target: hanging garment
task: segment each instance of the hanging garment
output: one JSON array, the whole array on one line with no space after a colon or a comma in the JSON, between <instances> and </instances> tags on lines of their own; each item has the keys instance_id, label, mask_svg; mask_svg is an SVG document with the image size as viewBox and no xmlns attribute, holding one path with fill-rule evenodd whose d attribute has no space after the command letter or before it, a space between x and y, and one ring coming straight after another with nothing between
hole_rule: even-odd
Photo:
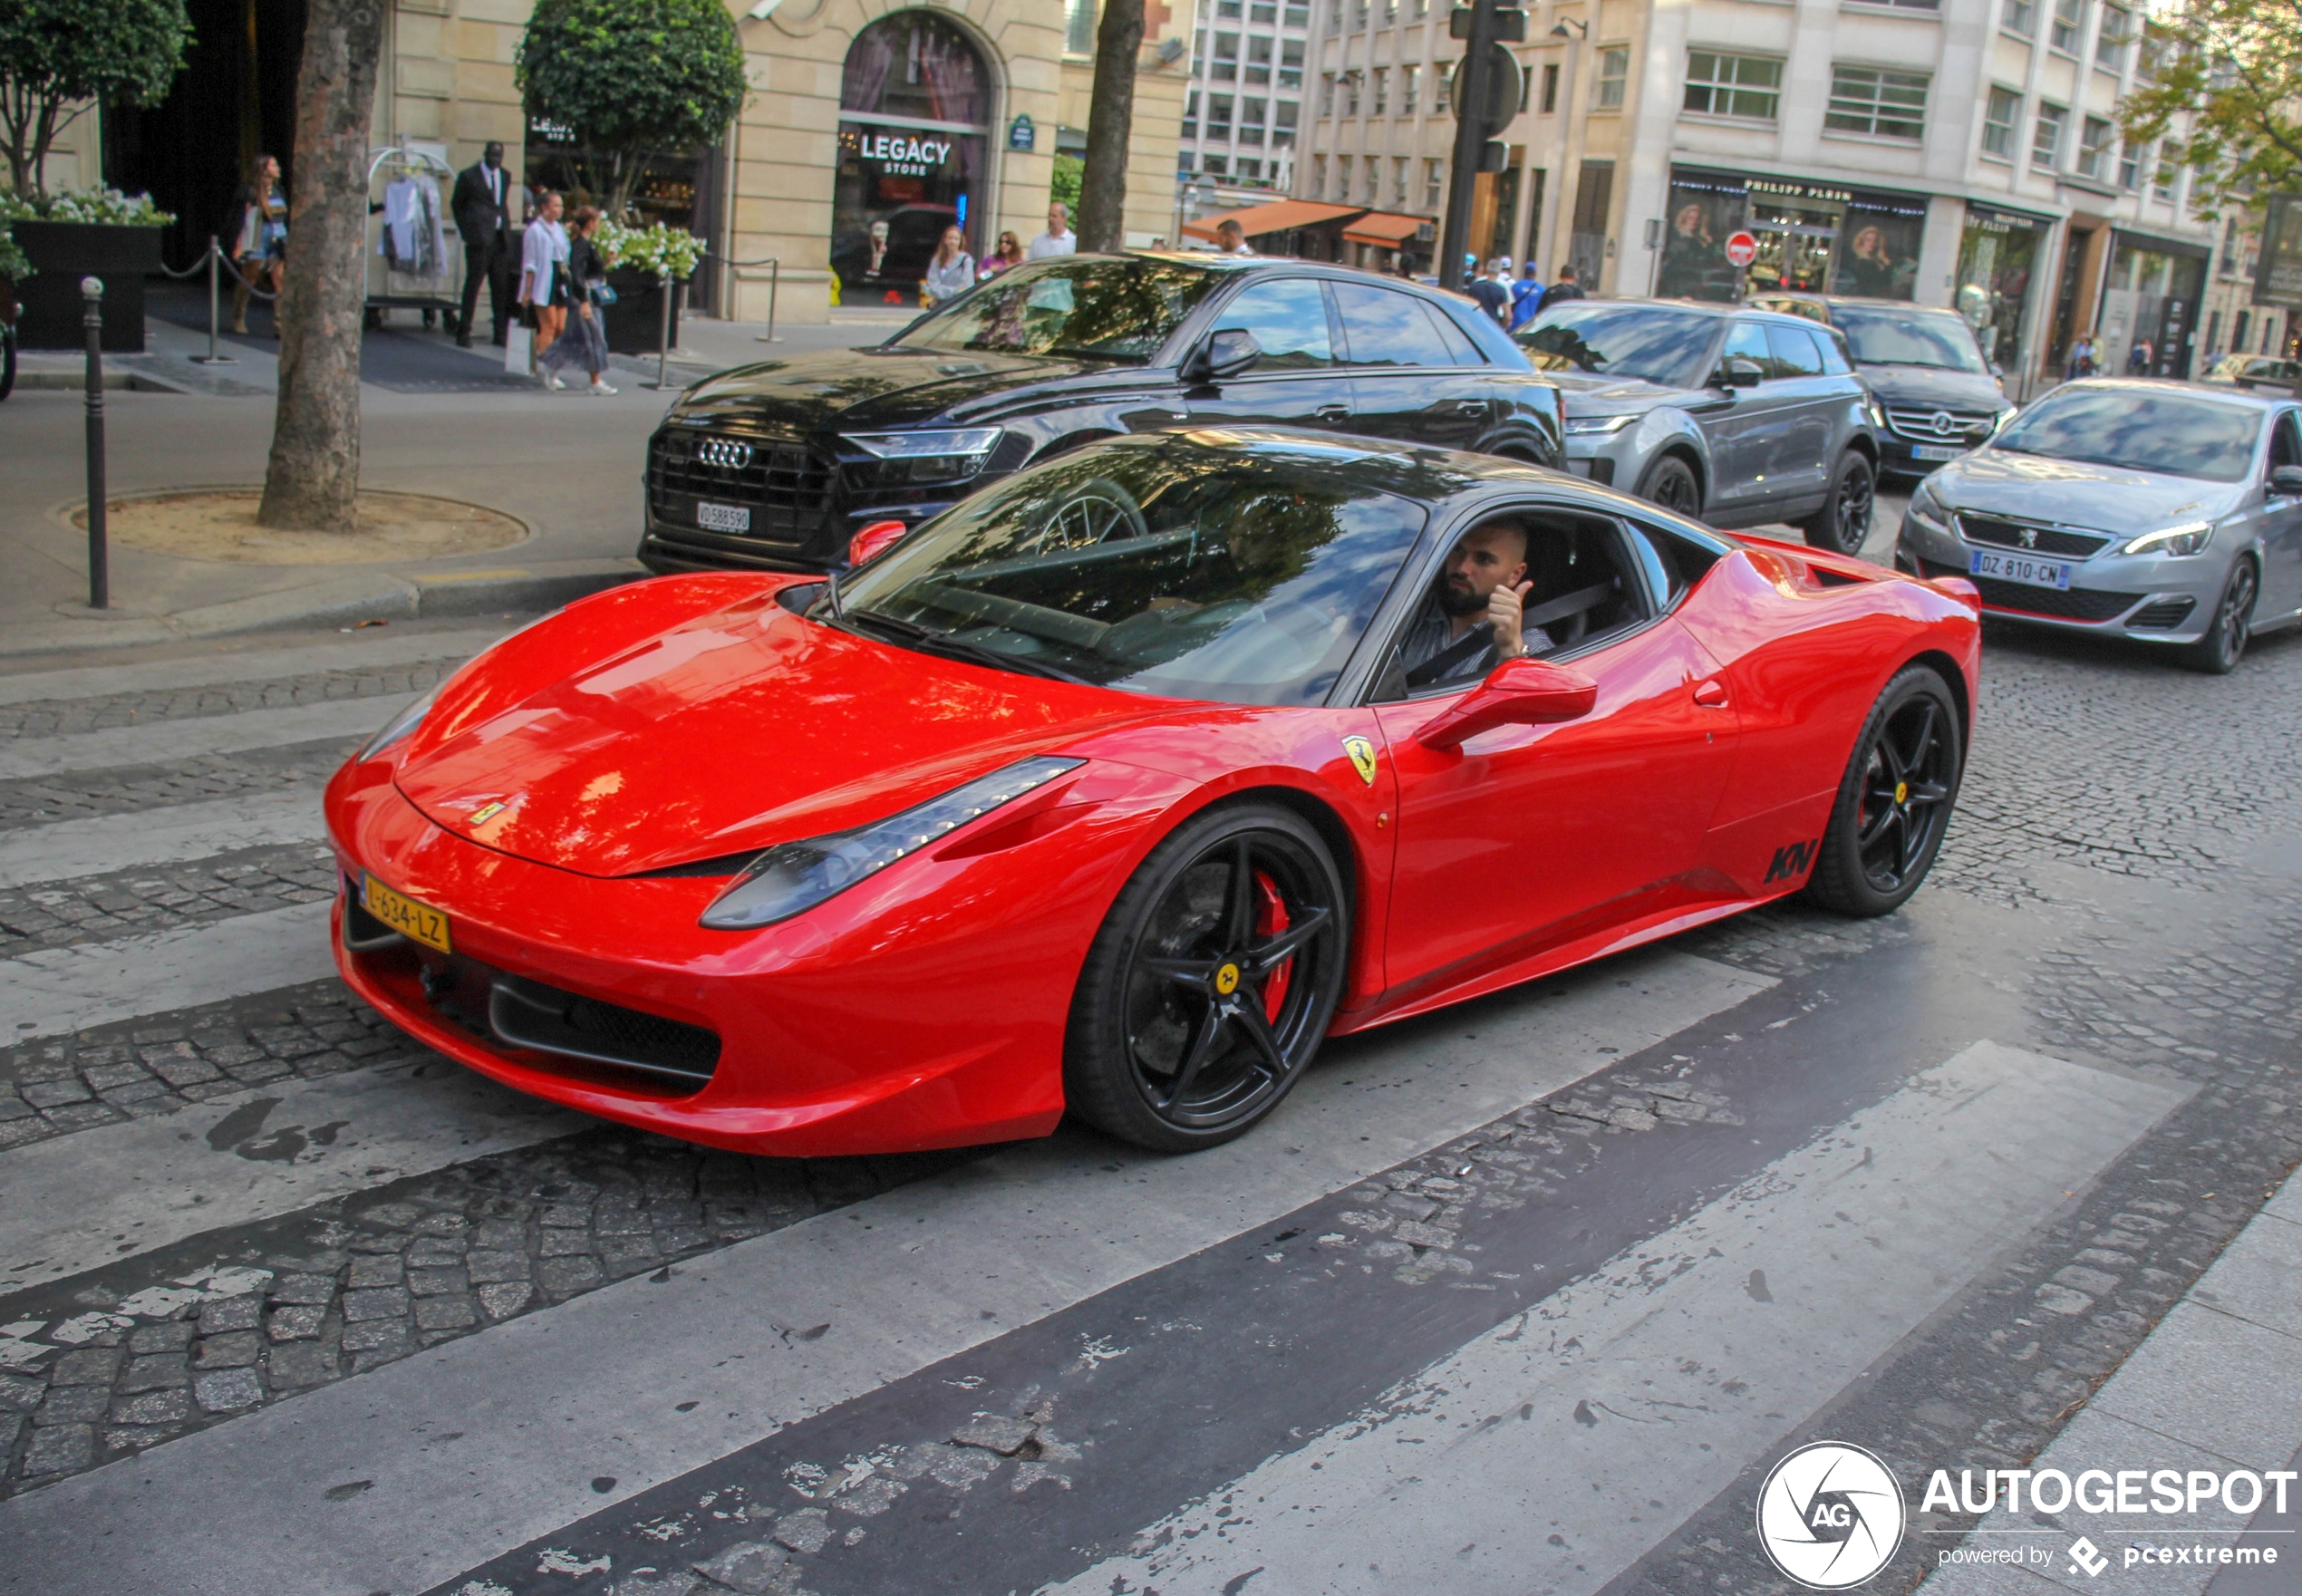
<instances>
[{"instance_id":1,"label":"hanging garment","mask_svg":"<svg viewBox=\"0 0 2302 1596\"><path fill-rule=\"evenodd\" d=\"M378 248L397 269L413 271L416 255L417 215L419 184L413 178L404 177L392 180L385 189L383 206L383 225Z\"/></svg>"}]
</instances>

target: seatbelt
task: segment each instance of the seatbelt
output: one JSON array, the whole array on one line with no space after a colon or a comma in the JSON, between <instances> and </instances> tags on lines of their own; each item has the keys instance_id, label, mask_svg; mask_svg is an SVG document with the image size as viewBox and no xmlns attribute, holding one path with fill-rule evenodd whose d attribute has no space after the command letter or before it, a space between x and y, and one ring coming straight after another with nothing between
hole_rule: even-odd
<instances>
[{"instance_id":1,"label":"seatbelt","mask_svg":"<svg viewBox=\"0 0 2302 1596\"><path fill-rule=\"evenodd\" d=\"M1453 669L1493 645L1494 624L1482 622L1461 638L1404 674L1410 689L1443 680ZM1524 627L1543 626L1591 609L1613 595L1616 584L1611 581L1581 589L1523 612L1522 623Z\"/></svg>"}]
</instances>

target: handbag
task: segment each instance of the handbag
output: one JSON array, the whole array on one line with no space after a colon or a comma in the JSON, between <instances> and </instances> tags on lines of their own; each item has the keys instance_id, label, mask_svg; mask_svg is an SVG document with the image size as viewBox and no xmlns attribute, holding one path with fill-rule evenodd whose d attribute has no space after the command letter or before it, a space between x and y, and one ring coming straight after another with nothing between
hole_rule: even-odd
<instances>
[{"instance_id":1,"label":"handbag","mask_svg":"<svg viewBox=\"0 0 2302 1596\"><path fill-rule=\"evenodd\" d=\"M504 368L508 373L524 376L532 375L534 354L534 332L525 324L515 324L508 329L505 349Z\"/></svg>"},{"instance_id":2,"label":"handbag","mask_svg":"<svg viewBox=\"0 0 2302 1596\"><path fill-rule=\"evenodd\" d=\"M594 303L602 306L615 304L619 298L616 291L604 280L591 285L589 291Z\"/></svg>"}]
</instances>

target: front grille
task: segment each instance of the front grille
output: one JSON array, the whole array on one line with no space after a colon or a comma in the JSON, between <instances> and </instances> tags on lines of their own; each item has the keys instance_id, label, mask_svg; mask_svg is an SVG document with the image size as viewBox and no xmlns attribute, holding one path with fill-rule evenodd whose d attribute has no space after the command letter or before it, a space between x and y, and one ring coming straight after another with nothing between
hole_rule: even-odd
<instances>
[{"instance_id":1,"label":"front grille","mask_svg":"<svg viewBox=\"0 0 2302 1596\"><path fill-rule=\"evenodd\" d=\"M1958 529L1968 542L2084 559L2098 552L2113 541L2111 537L1961 513L1955 517Z\"/></svg>"},{"instance_id":2,"label":"front grille","mask_svg":"<svg viewBox=\"0 0 2302 1596\"><path fill-rule=\"evenodd\" d=\"M2182 624L2195 607L2195 598L2185 596L2162 600L2145 607L2128 621L2129 629L2171 629Z\"/></svg>"},{"instance_id":3,"label":"front grille","mask_svg":"<svg viewBox=\"0 0 2302 1596\"><path fill-rule=\"evenodd\" d=\"M1921 576L1959 576L1975 583L1986 607L2083 622L2102 622L2122 614L2145 595L2140 594L2075 588L2063 591L1972 576L1959 567L1924 559L1918 561Z\"/></svg>"},{"instance_id":4,"label":"front grille","mask_svg":"<svg viewBox=\"0 0 2302 1596\"><path fill-rule=\"evenodd\" d=\"M750 524L744 539L797 546L820 527L830 500L834 476L833 462L799 443L667 427L652 440L649 461L650 508L658 519L676 527L728 533L726 527L704 527L698 507L706 502L750 509Z\"/></svg>"},{"instance_id":5,"label":"front grille","mask_svg":"<svg viewBox=\"0 0 2302 1596\"><path fill-rule=\"evenodd\" d=\"M1945 444L1973 444L1988 437L1997 421L1995 412L1940 410L1933 408L1888 406L1886 411L1891 430L1906 440L1922 443ZM1948 430L1938 430L1935 419L1938 414L1948 415L1950 423Z\"/></svg>"}]
</instances>

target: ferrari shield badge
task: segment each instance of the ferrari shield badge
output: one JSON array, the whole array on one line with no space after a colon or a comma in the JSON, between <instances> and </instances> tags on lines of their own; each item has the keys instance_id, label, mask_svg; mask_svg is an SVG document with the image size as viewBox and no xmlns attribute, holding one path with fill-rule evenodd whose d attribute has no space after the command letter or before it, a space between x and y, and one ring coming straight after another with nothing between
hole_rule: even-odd
<instances>
[{"instance_id":1,"label":"ferrari shield badge","mask_svg":"<svg viewBox=\"0 0 2302 1596\"><path fill-rule=\"evenodd\" d=\"M501 801L491 801L474 811L470 817L470 824L482 824L502 812L508 807Z\"/></svg>"},{"instance_id":2,"label":"ferrari shield badge","mask_svg":"<svg viewBox=\"0 0 2302 1596\"><path fill-rule=\"evenodd\" d=\"M1377 756L1373 746L1368 739L1355 735L1342 738L1342 747L1363 782L1371 787L1375 783L1377 769Z\"/></svg>"}]
</instances>

